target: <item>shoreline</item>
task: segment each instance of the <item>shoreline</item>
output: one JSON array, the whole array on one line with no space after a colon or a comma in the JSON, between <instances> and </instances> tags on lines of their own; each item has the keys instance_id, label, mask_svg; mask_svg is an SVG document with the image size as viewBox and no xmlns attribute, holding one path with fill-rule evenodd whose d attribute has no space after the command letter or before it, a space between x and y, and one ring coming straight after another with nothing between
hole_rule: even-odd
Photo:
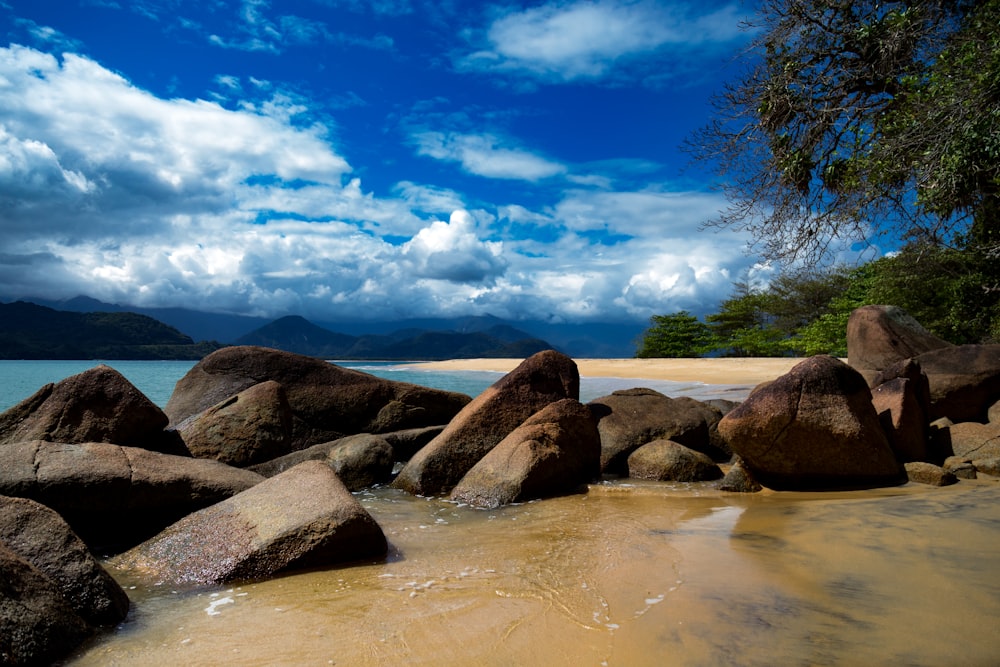
<instances>
[{"instance_id":1,"label":"shoreline","mask_svg":"<svg viewBox=\"0 0 1000 667\"><path fill-rule=\"evenodd\" d=\"M753 385L772 380L786 373L804 358L733 358L575 359L581 377L605 377L686 382L695 382L724 385L749 384ZM505 373L514 369L524 359L496 358L476 358L439 361L419 362L420 369L436 371L488 371Z\"/></svg>"}]
</instances>

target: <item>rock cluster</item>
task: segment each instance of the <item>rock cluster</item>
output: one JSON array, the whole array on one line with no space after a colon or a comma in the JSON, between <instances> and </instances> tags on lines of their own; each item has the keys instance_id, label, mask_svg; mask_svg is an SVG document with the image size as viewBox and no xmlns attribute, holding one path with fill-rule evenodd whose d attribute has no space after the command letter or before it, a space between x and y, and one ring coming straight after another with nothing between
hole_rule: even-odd
<instances>
[{"instance_id":1,"label":"rock cluster","mask_svg":"<svg viewBox=\"0 0 1000 667\"><path fill-rule=\"evenodd\" d=\"M156 583L196 586L263 578L295 568L332 566L383 558L389 549L385 535L350 492L383 483L416 495L434 495L482 508L584 491L588 483L613 476L691 484L709 482L724 491L844 489L918 482L942 486L982 474L1000 476L1000 345L952 346L934 338L898 308L871 306L855 311L848 328L849 363L823 355L804 360L783 376L756 388L742 404L669 397L641 386L580 404L578 370L572 359L552 350L535 354L476 398L384 380L307 357L255 347L224 348L200 361L179 383L163 412L113 370L102 366L44 388L0 417L0 663L25 664L57 661L98 628L119 622L128 609L128 598L90 553L115 554L109 566Z\"/></svg>"}]
</instances>

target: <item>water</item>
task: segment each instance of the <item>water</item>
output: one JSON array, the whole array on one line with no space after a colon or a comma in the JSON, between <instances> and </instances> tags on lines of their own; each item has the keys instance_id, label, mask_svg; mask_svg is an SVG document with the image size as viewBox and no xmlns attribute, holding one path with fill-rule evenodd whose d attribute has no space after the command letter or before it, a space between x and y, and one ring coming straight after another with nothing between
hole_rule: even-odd
<instances>
[{"instance_id":1,"label":"water","mask_svg":"<svg viewBox=\"0 0 1000 667\"><path fill-rule=\"evenodd\" d=\"M160 407L165 406L176 383L197 362L191 361L16 361L0 360L0 413L33 394L47 383L56 382L104 363L120 372L134 385ZM419 363L335 361L338 365L363 371L384 378L467 394L473 397L502 377L503 373L480 371L447 372L422 370ZM609 394L615 390L639 386L652 388L674 397L683 395L699 398L725 396L738 401L744 396L747 388L725 385L708 385L700 383L645 380L622 378L581 378L581 401L586 402Z\"/></svg>"},{"instance_id":2,"label":"water","mask_svg":"<svg viewBox=\"0 0 1000 667\"><path fill-rule=\"evenodd\" d=\"M1000 614L1000 481L986 477L939 489L915 484L866 492L726 494L705 486L619 480L592 485L587 493L486 511L382 488L356 494L390 539L390 554L385 561L287 575L267 581L189 591L166 589L113 571L133 601L128 618L116 628L97 636L67 661L72 665L490 665L897 665L996 665L1000 641L992 625ZM0 407L15 404L45 384L92 367L96 362L31 362L0 362ZM497 373L438 373L419 370L419 364L344 363L385 377L476 394L501 376ZM114 362L109 362L161 406L192 362ZM585 401L619 387L651 386L671 395L706 396L732 387L608 379L583 379L581 394Z\"/></svg>"}]
</instances>

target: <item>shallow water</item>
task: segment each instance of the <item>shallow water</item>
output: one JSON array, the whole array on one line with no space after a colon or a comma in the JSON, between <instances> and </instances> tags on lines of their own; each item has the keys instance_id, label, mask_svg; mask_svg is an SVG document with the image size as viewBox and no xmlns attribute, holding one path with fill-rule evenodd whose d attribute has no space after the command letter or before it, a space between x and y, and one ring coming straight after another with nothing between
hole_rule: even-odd
<instances>
[{"instance_id":1,"label":"shallow water","mask_svg":"<svg viewBox=\"0 0 1000 667\"><path fill-rule=\"evenodd\" d=\"M382 562L295 574L264 582L183 593L120 578L134 602L128 618L119 628L96 639L69 662L74 665L329 665L685 665L996 664L1000 651L996 622L1000 615L1000 481L984 478L941 489L915 485L866 492L725 494L703 486L613 482L590 486L589 493L484 511L383 488L358 495L389 537L392 553Z\"/></svg>"}]
</instances>

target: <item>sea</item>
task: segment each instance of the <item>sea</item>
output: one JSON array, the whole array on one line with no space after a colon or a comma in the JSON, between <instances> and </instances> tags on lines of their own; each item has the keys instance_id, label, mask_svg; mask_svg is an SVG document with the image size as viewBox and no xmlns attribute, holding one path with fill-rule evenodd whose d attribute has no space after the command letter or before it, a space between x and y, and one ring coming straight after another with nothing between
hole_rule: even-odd
<instances>
[{"instance_id":1,"label":"sea","mask_svg":"<svg viewBox=\"0 0 1000 667\"><path fill-rule=\"evenodd\" d=\"M130 597L130 613L120 625L102 630L62 664L78 666L243 665L625 666L906 665L996 665L1000 656L1000 480L985 476L946 487L912 484L866 491L725 493L711 485L603 479L577 494L481 510L441 498L419 497L381 486L354 494L381 527L391 545L386 559L287 573L267 580L189 589L167 586L106 566ZM13 405L46 384L91 367L97 362L0 362L0 406ZM443 373L421 370L419 363L343 363L382 376L475 395L501 376L497 373ZM160 406L193 362L112 362L108 361ZM633 380L581 380L583 400L633 385ZM724 387L680 383L654 386L668 394L706 395Z\"/></svg>"}]
</instances>

